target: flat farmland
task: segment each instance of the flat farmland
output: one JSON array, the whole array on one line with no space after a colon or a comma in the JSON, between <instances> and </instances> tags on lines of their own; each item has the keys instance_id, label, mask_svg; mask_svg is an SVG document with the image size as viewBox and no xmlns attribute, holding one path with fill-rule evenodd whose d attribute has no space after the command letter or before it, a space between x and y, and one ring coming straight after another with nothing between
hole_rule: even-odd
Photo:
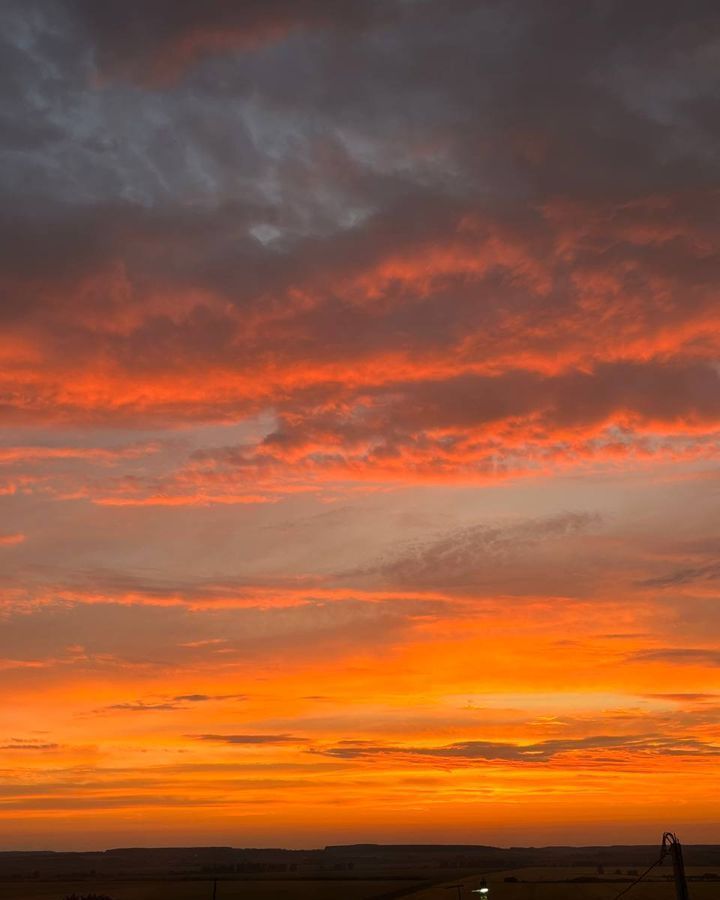
<instances>
[{"instance_id":1,"label":"flat farmland","mask_svg":"<svg viewBox=\"0 0 720 900\"><path fill-rule=\"evenodd\" d=\"M478 888L483 877L489 886L488 900L613 900L619 892L630 885L628 881L581 882L574 878L632 878L625 867L606 866L603 874L599 875L596 867L531 867L458 876L427 887L427 880L363 878L350 879L314 878L217 879L217 900L387 900L405 898L409 900L456 900L457 885L461 885L464 900L481 897L472 890ZM49 881L0 882L0 900L63 900L73 894L83 896L93 892L117 900L213 900L213 880L168 879ZM638 883L627 895L628 900L675 900L674 884L663 877L671 873L665 867L652 873L656 879ZM720 881L690 881L690 900L718 900L720 896ZM688 868L689 877L699 877L708 873L720 875L720 868ZM505 878L517 878L518 882L507 882ZM622 875L616 875L616 868L621 869Z\"/></svg>"},{"instance_id":2,"label":"flat farmland","mask_svg":"<svg viewBox=\"0 0 720 900\"><path fill-rule=\"evenodd\" d=\"M0 900L63 900L74 893L82 897L93 892L117 900L213 900L213 881L166 880L150 881L16 882L0 883ZM374 900L400 890L412 890L412 882L364 880L304 880L300 879L266 880L218 880L217 900Z\"/></svg>"},{"instance_id":3,"label":"flat farmland","mask_svg":"<svg viewBox=\"0 0 720 900\"><path fill-rule=\"evenodd\" d=\"M413 900L453 900L458 895L453 885L462 884L462 897L466 900L482 896L471 891L478 888L481 878L485 879L489 889L488 900L613 900L620 891L629 886L629 881L584 883L572 880L578 878L621 878L614 875L615 867L605 867L605 874L599 876L596 867L538 867L516 869L451 880L428 888L420 889L408 897ZM675 900L674 883L662 880L640 882L627 893L627 900ZM690 900L720 900L720 881L694 881L689 884ZM688 876L701 876L706 873L720 874L720 869L709 867L687 869ZM661 877L671 873L667 868L661 868L650 874L659 873ZM519 879L517 883L504 881L507 876ZM620 867L624 878L636 877L626 875L627 867ZM638 874L645 870L639 869Z\"/></svg>"}]
</instances>

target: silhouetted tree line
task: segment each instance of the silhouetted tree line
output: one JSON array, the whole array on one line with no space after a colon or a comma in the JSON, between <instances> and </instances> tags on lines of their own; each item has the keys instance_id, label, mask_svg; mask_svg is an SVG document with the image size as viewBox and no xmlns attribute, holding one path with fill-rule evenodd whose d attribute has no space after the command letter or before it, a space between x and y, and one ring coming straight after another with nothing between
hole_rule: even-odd
<instances>
[{"instance_id":1,"label":"silhouetted tree line","mask_svg":"<svg viewBox=\"0 0 720 900\"><path fill-rule=\"evenodd\" d=\"M74 893L71 895L67 895L63 900L112 900L112 898L107 895L93 893L85 895L79 895Z\"/></svg>"},{"instance_id":2,"label":"silhouetted tree line","mask_svg":"<svg viewBox=\"0 0 720 900\"><path fill-rule=\"evenodd\" d=\"M244 862L235 864L215 864L202 866L200 870L204 873L215 874L222 874L241 873L245 874L270 873L278 873L293 872L297 871L297 863L273 863L251 862ZM336 864L335 868L339 868Z\"/></svg>"}]
</instances>

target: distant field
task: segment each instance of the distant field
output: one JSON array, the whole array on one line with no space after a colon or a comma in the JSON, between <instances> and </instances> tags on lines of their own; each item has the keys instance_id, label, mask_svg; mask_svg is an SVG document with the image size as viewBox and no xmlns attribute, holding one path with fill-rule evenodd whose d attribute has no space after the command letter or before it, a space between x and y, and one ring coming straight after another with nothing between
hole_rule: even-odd
<instances>
[{"instance_id":1,"label":"distant field","mask_svg":"<svg viewBox=\"0 0 720 900\"><path fill-rule=\"evenodd\" d=\"M470 900L481 897L470 890L479 887L481 875L451 879L434 887L413 889L413 882L393 880L292 880L218 881L217 900L375 900L406 889L405 900L455 900L456 892L447 888L458 883L463 885L463 899ZM484 874L490 889L489 900L612 900L628 882L579 883L568 880L579 877L598 877L597 867L544 867L509 870ZM61 900L74 893L81 895L93 892L106 895L114 900L212 900L212 881L165 881L48 882L0 883L0 900ZM645 882L637 885L627 896L628 900L675 900L674 886L668 882ZM719 900L720 882L691 882L690 900ZM613 878L618 867L627 878L627 867L606 866L603 878ZM702 869L689 869L687 874L696 875L720 870L709 867ZM504 882L506 877L518 877L519 883Z\"/></svg>"},{"instance_id":2,"label":"distant field","mask_svg":"<svg viewBox=\"0 0 720 900\"><path fill-rule=\"evenodd\" d=\"M629 882L608 883L547 883L584 876L610 878L615 877L615 868L620 868L625 878L628 866L607 866L603 875L598 876L597 867L551 867L519 869L488 873L484 876L490 890L488 900L612 900ZM413 893L407 900L455 900L456 893L448 890L448 885L462 883L464 900L479 900L480 895L471 893L472 889L479 886L481 876L452 880L440 885ZM640 882L627 895L627 900L675 900L674 884L665 882ZM692 882L689 886L691 900L720 900L720 882ZM689 875L700 875L706 872L720 872L717 868L707 867L698 869L688 869ZM521 883L505 883L504 877L517 877ZM667 874L669 869L660 869L661 874Z\"/></svg>"},{"instance_id":3,"label":"distant field","mask_svg":"<svg viewBox=\"0 0 720 900\"><path fill-rule=\"evenodd\" d=\"M115 900L212 900L212 882L162 880L158 881L116 882L48 882L0 883L0 900L63 900L67 896L76 893L81 896L93 892L106 895ZM412 887L412 883L395 881L303 881L298 879L285 881L266 880L262 881L218 881L217 900L372 900L390 892Z\"/></svg>"}]
</instances>

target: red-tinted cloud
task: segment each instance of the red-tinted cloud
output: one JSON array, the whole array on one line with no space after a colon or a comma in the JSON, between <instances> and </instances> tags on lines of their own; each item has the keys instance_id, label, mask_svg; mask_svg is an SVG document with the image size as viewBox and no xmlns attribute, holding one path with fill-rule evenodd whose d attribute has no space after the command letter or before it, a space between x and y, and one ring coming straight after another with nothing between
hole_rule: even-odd
<instances>
[{"instance_id":1,"label":"red-tinted cloud","mask_svg":"<svg viewBox=\"0 0 720 900\"><path fill-rule=\"evenodd\" d=\"M363 839L527 841L577 840L591 810L588 844L615 832L619 805L630 840L646 841L643 823L662 817L669 784L681 779L687 827L708 841L717 815L709 787L718 762L717 459L720 448L717 65L717 4L596 2L574 16L563 2L253 0L225 2L59 0L33 7L11 0L2 9L3 164L0 168L0 651L2 728L0 803L13 810L1 840L36 847L54 833L74 844L202 843L311 844Z\"/></svg>"}]
</instances>

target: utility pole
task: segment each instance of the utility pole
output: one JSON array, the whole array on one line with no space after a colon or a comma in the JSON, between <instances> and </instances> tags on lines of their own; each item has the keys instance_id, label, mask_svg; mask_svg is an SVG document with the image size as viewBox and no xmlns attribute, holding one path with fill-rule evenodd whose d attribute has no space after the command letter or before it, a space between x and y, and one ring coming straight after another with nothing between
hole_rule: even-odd
<instances>
[{"instance_id":1,"label":"utility pole","mask_svg":"<svg viewBox=\"0 0 720 900\"><path fill-rule=\"evenodd\" d=\"M218 883L216 878L213 883L213 892L212 896L213 900L216 900L217 894L217 885Z\"/></svg>"},{"instance_id":2,"label":"utility pole","mask_svg":"<svg viewBox=\"0 0 720 900\"><path fill-rule=\"evenodd\" d=\"M675 834L670 832L663 833L661 858L663 858L669 853L672 858L676 895L676 900L689 900L688 891L681 846L680 842Z\"/></svg>"}]
</instances>

